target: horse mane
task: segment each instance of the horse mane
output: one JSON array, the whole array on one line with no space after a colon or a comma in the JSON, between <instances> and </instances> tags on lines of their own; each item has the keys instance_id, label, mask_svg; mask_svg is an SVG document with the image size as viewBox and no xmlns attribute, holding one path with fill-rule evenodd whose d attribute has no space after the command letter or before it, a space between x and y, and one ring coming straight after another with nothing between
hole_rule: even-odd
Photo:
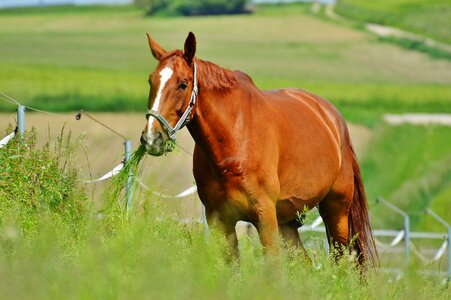
<instances>
[{"instance_id":1,"label":"horse mane","mask_svg":"<svg viewBox=\"0 0 451 300\"><path fill-rule=\"evenodd\" d=\"M196 64L197 70L197 78L199 89L212 90L221 93L227 93L239 83L233 71L223 68L218 65L211 62L195 58L194 60ZM183 50L173 50L166 53L161 59L161 61L168 59L173 56L183 57Z\"/></svg>"},{"instance_id":2,"label":"horse mane","mask_svg":"<svg viewBox=\"0 0 451 300\"><path fill-rule=\"evenodd\" d=\"M236 86L239 83L233 71L223 68L211 62L205 61L198 59L194 59L197 67L197 79L199 83L199 89L214 90L218 92L226 93Z\"/></svg>"}]
</instances>

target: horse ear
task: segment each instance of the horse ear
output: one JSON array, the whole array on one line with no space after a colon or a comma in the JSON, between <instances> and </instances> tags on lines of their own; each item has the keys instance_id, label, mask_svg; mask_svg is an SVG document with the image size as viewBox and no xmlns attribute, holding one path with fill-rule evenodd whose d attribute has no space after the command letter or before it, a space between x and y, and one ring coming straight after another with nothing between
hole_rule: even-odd
<instances>
[{"instance_id":1,"label":"horse ear","mask_svg":"<svg viewBox=\"0 0 451 300\"><path fill-rule=\"evenodd\" d=\"M152 54L156 60L161 60L161 59L166 52L166 50L165 50L152 39L148 33L146 33L148 40L151 52L152 52Z\"/></svg>"},{"instance_id":2,"label":"horse ear","mask_svg":"<svg viewBox=\"0 0 451 300\"><path fill-rule=\"evenodd\" d=\"M195 35L191 32L189 32L184 45L184 52L183 56L190 66L192 62L195 55L196 49L196 40Z\"/></svg>"}]
</instances>

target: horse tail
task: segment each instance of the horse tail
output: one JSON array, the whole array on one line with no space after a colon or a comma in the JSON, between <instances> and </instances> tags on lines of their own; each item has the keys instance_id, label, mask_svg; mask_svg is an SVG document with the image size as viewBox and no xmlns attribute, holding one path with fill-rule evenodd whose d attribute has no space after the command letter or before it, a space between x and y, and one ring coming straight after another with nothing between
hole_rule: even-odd
<instances>
[{"instance_id":1,"label":"horse tail","mask_svg":"<svg viewBox=\"0 0 451 300\"><path fill-rule=\"evenodd\" d=\"M353 170L354 172L354 194L348 217L350 240L354 239L352 246L357 255L359 264L367 262L371 265L376 266L378 265L378 255L372 233L372 229L370 223L369 218L367 201L359 166L355 152L352 146L351 146Z\"/></svg>"}]
</instances>

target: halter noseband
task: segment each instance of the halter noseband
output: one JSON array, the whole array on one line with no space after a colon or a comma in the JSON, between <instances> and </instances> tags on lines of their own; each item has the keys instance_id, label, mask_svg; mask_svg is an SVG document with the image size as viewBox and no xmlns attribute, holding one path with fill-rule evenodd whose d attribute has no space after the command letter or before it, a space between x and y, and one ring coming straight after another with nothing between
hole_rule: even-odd
<instances>
[{"instance_id":1,"label":"halter noseband","mask_svg":"<svg viewBox=\"0 0 451 300\"><path fill-rule=\"evenodd\" d=\"M177 131L178 131L188 124L190 120L190 115L193 108L196 102L196 97L198 93L197 81L196 74L196 65L194 62L193 81L193 87L189 104L182 116L173 128L167 121L158 111L152 110L148 110L146 114L146 120L151 116L156 118L166 129L170 140L174 142L177 140L175 135Z\"/></svg>"}]
</instances>

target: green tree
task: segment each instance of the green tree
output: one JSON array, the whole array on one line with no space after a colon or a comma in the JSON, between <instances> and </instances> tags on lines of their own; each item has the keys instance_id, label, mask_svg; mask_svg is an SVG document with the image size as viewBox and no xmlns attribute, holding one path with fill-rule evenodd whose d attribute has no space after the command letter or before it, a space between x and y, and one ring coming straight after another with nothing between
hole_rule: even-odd
<instances>
[{"instance_id":1,"label":"green tree","mask_svg":"<svg viewBox=\"0 0 451 300\"><path fill-rule=\"evenodd\" d=\"M147 15L153 15L157 14L166 15L205 15L228 14L235 14L248 12L247 7L249 0L175 0L171 1L165 0L135 0L135 4L145 10Z\"/></svg>"}]
</instances>

